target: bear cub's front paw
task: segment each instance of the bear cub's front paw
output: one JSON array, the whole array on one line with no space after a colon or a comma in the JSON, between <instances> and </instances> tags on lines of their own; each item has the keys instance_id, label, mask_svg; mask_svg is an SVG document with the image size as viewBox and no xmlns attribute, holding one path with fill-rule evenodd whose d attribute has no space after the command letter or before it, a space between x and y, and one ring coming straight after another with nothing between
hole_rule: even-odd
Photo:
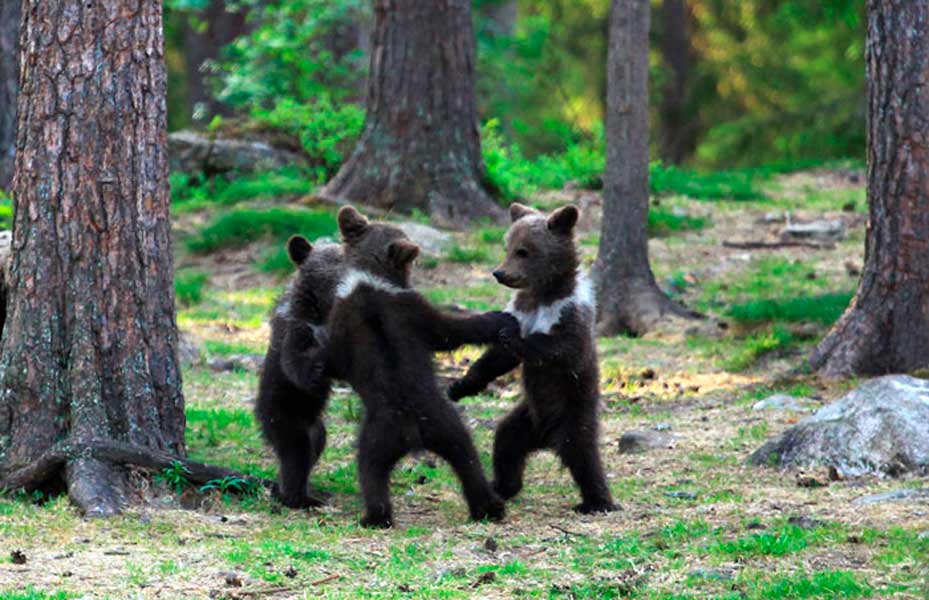
<instances>
[{"instance_id":1,"label":"bear cub's front paw","mask_svg":"<svg viewBox=\"0 0 929 600\"><path fill-rule=\"evenodd\" d=\"M595 502L584 502L573 507L574 511L581 514L597 514L613 512L620 510L620 507L616 504L610 501L597 501Z\"/></svg>"}]
</instances>

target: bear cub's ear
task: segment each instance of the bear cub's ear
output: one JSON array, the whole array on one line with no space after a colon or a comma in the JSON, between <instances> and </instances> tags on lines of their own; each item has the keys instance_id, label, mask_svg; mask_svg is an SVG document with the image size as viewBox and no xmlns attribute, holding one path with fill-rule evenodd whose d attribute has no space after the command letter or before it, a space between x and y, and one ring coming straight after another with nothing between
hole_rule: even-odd
<instances>
[{"instance_id":1,"label":"bear cub's ear","mask_svg":"<svg viewBox=\"0 0 929 600\"><path fill-rule=\"evenodd\" d=\"M515 222L529 215L537 214L539 213L532 208L519 203L512 203L509 209L511 222Z\"/></svg>"},{"instance_id":2,"label":"bear cub's ear","mask_svg":"<svg viewBox=\"0 0 929 600\"><path fill-rule=\"evenodd\" d=\"M339 210L337 218L340 231L345 241L351 243L358 240L367 230L369 226L369 220L353 207L349 206L345 206Z\"/></svg>"},{"instance_id":3,"label":"bear cub's ear","mask_svg":"<svg viewBox=\"0 0 929 600\"><path fill-rule=\"evenodd\" d=\"M579 218L579 211L574 205L568 205L553 212L549 217L547 223L549 230L557 234L566 235L571 234Z\"/></svg>"},{"instance_id":4,"label":"bear cub's ear","mask_svg":"<svg viewBox=\"0 0 929 600\"><path fill-rule=\"evenodd\" d=\"M416 244L408 240L399 240L391 243L388 248L388 257L396 267L403 268L414 261L418 256L420 249Z\"/></svg>"},{"instance_id":5,"label":"bear cub's ear","mask_svg":"<svg viewBox=\"0 0 929 600\"><path fill-rule=\"evenodd\" d=\"M290 260L296 265L300 265L305 261L312 251L312 244L302 236L298 235L294 235L287 241L287 250Z\"/></svg>"}]
</instances>

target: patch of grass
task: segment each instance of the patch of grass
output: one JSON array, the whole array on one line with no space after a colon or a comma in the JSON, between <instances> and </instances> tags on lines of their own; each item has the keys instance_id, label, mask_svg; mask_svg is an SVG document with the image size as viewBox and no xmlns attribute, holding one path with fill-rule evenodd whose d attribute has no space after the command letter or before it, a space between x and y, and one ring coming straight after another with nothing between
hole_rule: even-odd
<instances>
[{"instance_id":1,"label":"patch of grass","mask_svg":"<svg viewBox=\"0 0 929 600\"><path fill-rule=\"evenodd\" d=\"M334 236L338 230L335 218L331 212L322 210L272 208L263 210L257 209L239 208L218 215L196 235L187 240L187 247L190 251L203 254L226 248L240 247L249 243L269 238L282 244L290 235L300 234L312 240L325 236Z\"/></svg>"},{"instance_id":2,"label":"patch of grass","mask_svg":"<svg viewBox=\"0 0 929 600\"><path fill-rule=\"evenodd\" d=\"M776 351L781 350L791 345L795 342L794 336L785 328L776 325L766 331L751 335L744 339L739 349L725 362L725 369L735 372L746 370L758 361L761 357Z\"/></svg>"},{"instance_id":3,"label":"patch of grass","mask_svg":"<svg viewBox=\"0 0 929 600\"><path fill-rule=\"evenodd\" d=\"M8 230L12 229L13 221L13 209L12 198L7 195L0 189L0 229L4 230Z\"/></svg>"},{"instance_id":4,"label":"patch of grass","mask_svg":"<svg viewBox=\"0 0 929 600\"><path fill-rule=\"evenodd\" d=\"M501 244L504 240L507 228L502 227L486 226L479 229L475 234L476 239L483 243L490 244Z\"/></svg>"},{"instance_id":5,"label":"patch of grass","mask_svg":"<svg viewBox=\"0 0 929 600\"><path fill-rule=\"evenodd\" d=\"M745 558L761 556L779 557L800 552L811 546L831 538L829 529L821 527L807 528L787 524L778 528L727 541L718 541L709 545L706 549L710 554L737 558Z\"/></svg>"},{"instance_id":6,"label":"patch of grass","mask_svg":"<svg viewBox=\"0 0 929 600\"><path fill-rule=\"evenodd\" d=\"M209 355L223 356L247 354L260 354L262 349L256 345L250 345L246 343L230 342L222 340L204 340L204 348Z\"/></svg>"},{"instance_id":7,"label":"patch of grass","mask_svg":"<svg viewBox=\"0 0 929 600\"><path fill-rule=\"evenodd\" d=\"M490 282L483 284L470 286L466 288L442 287L428 289L423 291L424 294L429 301L440 306L453 304L462 306L470 310L484 311L497 310L505 303L509 293L503 287L495 283Z\"/></svg>"},{"instance_id":8,"label":"patch of grass","mask_svg":"<svg viewBox=\"0 0 929 600\"><path fill-rule=\"evenodd\" d=\"M194 269L180 269L175 274L175 291L177 301L186 306L198 304L202 301L203 295L203 289L207 282L209 277L207 273Z\"/></svg>"},{"instance_id":9,"label":"patch of grass","mask_svg":"<svg viewBox=\"0 0 929 600\"><path fill-rule=\"evenodd\" d=\"M830 325L836 321L848 306L854 294L853 292L843 292L791 298L785 300L773 299L761 299L733 305L728 311L728 315L739 322L753 324L768 322L793 322L810 321L826 325Z\"/></svg>"},{"instance_id":10,"label":"patch of grass","mask_svg":"<svg viewBox=\"0 0 929 600\"><path fill-rule=\"evenodd\" d=\"M462 246L455 243L447 252L445 257L448 261L461 264L482 263L486 263L493 260L488 249L482 246Z\"/></svg>"},{"instance_id":11,"label":"patch of grass","mask_svg":"<svg viewBox=\"0 0 929 600\"><path fill-rule=\"evenodd\" d=\"M210 324L230 325L243 329L255 329L265 322L276 298L280 295L282 289L278 287L254 288L245 290L225 291L216 290L205 296L199 305L181 309L178 313L178 321L181 328L199 325Z\"/></svg>"},{"instance_id":12,"label":"patch of grass","mask_svg":"<svg viewBox=\"0 0 929 600\"><path fill-rule=\"evenodd\" d=\"M294 167L286 167L279 170L238 176L231 179L223 177L206 178L202 175L191 176L184 173L172 173L170 177L174 209L182 212L201 209L213 206L229 206L245 201L263 199L290 198L308 195L316 185L307 174Z\"/></svg>"},{"instance_id":13,"label":"patch of grass","mask_svg":"<svg viewBox=\"0 0 929 600\"><path fill-rule=\"evenodd\" d=\"M703 173L682 169L673 165L664 165L654 162L650 167L650 176L649 180L652 193L658 195L680 195L703 200L732 200L741 201L766 199L758 184L768 178L770 173L756 169L721 171Z\"/></svg>"},{"instance_id":14,"label":"patch of grass","mask_svg":"<svg viewBox=\"0 0 929 600\"><path fill-rule=\"evenodd\" d=\"M0 600L67 600L71 598L75 598L76 594L61 591L57 592L43 592L31 587L27 587L23 589L3 591L0 591Z\"/></svg>"},{"instance_id":15,"label":"patch of grass","mask_svg":"<svg viewBox=\"0 0 929 600\"><path fill-rule=\"evenodd\" d=\"M753 581L749 583L748 598L762 600L798 599L819 598L849 598L870 597L876 592L873 588L861 580L853 573L846 571L820 571L810 575L788 576L782 576L766 581Z\"/></svg>"},{"instance_id":16,"label":"patch of grass","mask_svg":"<svg viewBox=\"0 0 929 600\"><path fill-rule=\"evenodd\" d=\"M708 220L703 217L697 217L684 214L678 214L672 211L651 207L648 213L648 234L653 237L661 237L684 231L699 231L706 227Z\"/></svg>"},{"instance_id":17,"label":"patch of grass","mask_svg":"<svg viewBox=\"0 0 929 600\"><path fill-rule=\"evenodd\" d=\"M265 252L259 263L259 269L263 272L285 276L295 271L295 265L291 260L285 246L278 245Z\"/></svg>"}]
</instances>

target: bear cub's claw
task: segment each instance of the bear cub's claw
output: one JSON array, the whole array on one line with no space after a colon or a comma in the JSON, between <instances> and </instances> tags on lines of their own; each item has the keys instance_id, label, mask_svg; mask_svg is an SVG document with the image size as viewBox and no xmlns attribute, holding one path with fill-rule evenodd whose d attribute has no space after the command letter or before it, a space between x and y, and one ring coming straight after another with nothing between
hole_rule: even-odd
<instances>
[{"instance_id":1,"label":"bear cub's claw","mask_svg":"<svg viewBox=\"0 0 929 600\"><path fill-rule=\"evenodd\" d=\"M612 502L604 501L600 501L598 502L584 502L573 507L574 511L581 514L599 514L617 511L620 510L620 506Z\"/></svg>"}]
</instances>

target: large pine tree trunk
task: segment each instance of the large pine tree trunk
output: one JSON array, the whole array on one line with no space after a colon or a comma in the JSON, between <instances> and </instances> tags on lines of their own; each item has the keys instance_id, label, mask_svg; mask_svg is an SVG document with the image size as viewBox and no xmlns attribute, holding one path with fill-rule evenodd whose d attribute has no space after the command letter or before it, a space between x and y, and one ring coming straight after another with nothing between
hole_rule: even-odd
<instances>
[{"instance_id":1,"label":"large pine tree trunk","mask_svg":"<svg viewBox=\"0 0 929 600\"><path fill-rule=\"evenodd\" d=\"M375 0L375 28L372 44L365 129L352 155L320 195L330 200L363 203L385 211L410 212L417 209L427 213L439 224L457 225L483 217L502 217L502 209L492 200L485 187L474 91L474 44L469 0Z\"/></svg>"},{"instance_id":2,"label":"large pine tree trunk","mask_svg":"<svg viewBox=\"0 0 929 600\"><path fill-rule=\"evenodd\" d=\"M26 0L23 5L24 76L19 101L15 191L14 247L10 286L11 301L0 357L0 472L8 479L33 487L62 479L75 503L91 515L113 514L128 500L125 473L114 462L113 449L148 449L155 453L183 454L185 421L180 372L176 356L177 336L173 293L166 144L166 77L163 56L162 1L105 2ZM18 478L16 471L37 474L44 482ZM112 442L109 453L95 450Z\"/></svg>"},{"instance_id":3,"label":"large pine tree trunk","mask_svg":"<svg viewBox=\"0 0 929 600\"><path fill-rule=\"evenodd\" d=\"M606 128L607 157L604 178L604 207L599 254L595 268L599 314L599 333L604 336L622 333L643 334L654 328L665 315L694 316L667 298L657 286L649 263L647 227L649 195L648 61L650 13L649 0L613 0L610 12Z\"/></svg>"},{"instance_id":4,"label":"large pine tree trunk","mask_svg":"<svg viewBox=\"0 0 929 600\"><path fill-rule=\"evenodd\" d=\"M811 357L811 365L828 377L910 371L929 366L929 88L929 0L869 0L867 58L869 90L868 153L868 191L870 211L866 240L865 266L853 303Z\"/></svg>"},{"instance_id":5,"label":"large pine tree trunk","mask_svg":"<svg viewBox=\"0 0 929 600\"><path fill-rule=\"evenodd\" d=\"M8 189L12 181L15 144L16 102L19 74L19 54L18 49L20 17L20 0L0 0L0 189Z\"/></svg>"}]
</instances>

